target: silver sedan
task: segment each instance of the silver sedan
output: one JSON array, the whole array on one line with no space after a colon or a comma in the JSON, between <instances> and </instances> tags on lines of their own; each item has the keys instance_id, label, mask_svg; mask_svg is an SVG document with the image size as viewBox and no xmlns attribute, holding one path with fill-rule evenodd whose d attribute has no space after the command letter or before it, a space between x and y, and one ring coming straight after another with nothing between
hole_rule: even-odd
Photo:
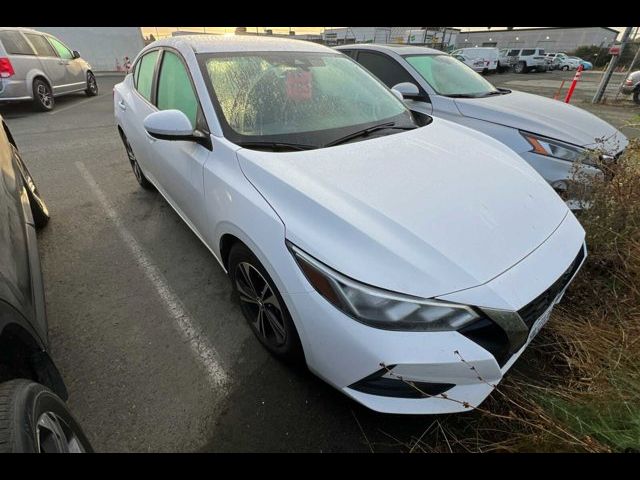
<instances>
[{"instance_id":1,"label":"silver sedan","mask_svg":"<svg viewBox=\"0 0 640 480\"><path fill-rule=\"evenodd\" d=\"M575 161L582 161L584 172L597 174L598 170L589 164L593 154L603 155L607 158L614 158L626 148L628 141L624 135L611 125L583 109L538 95L497 88L466 65L441 51L419 46L395 45L357 44L337 47L339 51L348 55L378 77L381 81L401 94L412 112L445 118L486 134L507 145L530 164L560 193L565 192L572 176Z\"/></svg>"}]
</instances>

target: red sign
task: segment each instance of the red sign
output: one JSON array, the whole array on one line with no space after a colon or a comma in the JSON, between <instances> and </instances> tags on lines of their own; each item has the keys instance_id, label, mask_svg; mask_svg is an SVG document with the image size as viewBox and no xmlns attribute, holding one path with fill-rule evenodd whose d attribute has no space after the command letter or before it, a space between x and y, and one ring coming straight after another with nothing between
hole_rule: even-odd
<instances>
[{"instance_id":1,"label":"red sign","mask_svg":"<svg viewBox=\"0 0 640 480\"><path fill-rule=\"evenodd\" d=\"M311 72L307 71L287 71L286 82L287 96L294 101L301 101L310 100L312 97L312 79Z\"/></svg>"},{"instance_id":2,"label":"red sign","mask_svg":"<svg viewBox=\"0 0 640 480\"><path fill-rule=\"evenodd\" d=\"M614 55L619 55L621 50L620 46L616 45L615 46L611 46L609 49L609 54Z\"/></svg>"}]
</instances>

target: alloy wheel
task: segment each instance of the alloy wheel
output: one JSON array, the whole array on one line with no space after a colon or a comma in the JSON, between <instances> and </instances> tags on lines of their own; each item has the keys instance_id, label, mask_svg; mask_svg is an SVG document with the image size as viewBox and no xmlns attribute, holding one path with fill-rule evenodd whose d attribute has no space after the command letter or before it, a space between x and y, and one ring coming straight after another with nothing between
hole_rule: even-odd
<instances>
[{"instance_id":1,"label":"alloy wheel","mask_svg":"<svg viewBox=\"0 0 640 480\"><path fill-rule=\"evenodd\" d=\"M234 274L234 281L239 296L241 308L245 316L251 323L257 334L264 340L272 346L279 347L287 341L287 334L283 311L279 301L270 285L264 277L254 266L247 262L241 262L236 267Z\"/></svg>"},{"instance_id":2,"label":"alloy wheel","mask_svg":"<svg viewBox=\"0 0 640 480\"><path fill-rule=\"evenodd\" d=\"M95 77L93 74L89 74L88 79L88 88L91 92L93 95L97 94L98 90L97 82Z\"/></svg>"},{"instance_id":3,"label":"alloy wheel","mask_svg":"<svg viewBox=\"0 0 640 480\"><path fill-rule=\"evenodd\" d=\"M42 105L47 108L51 108L52 104L52 94L49 88L44 84L40 83L37 87L37 94Z\"/></svg>"},{"instance_id":4,"label":"alloy wheel","mask_svg":"<svg viewBox=\"0 0 640 480\"><path fill-rule=\"evenodd\" d=\"M84 453L85 449L75 432L70 428L65 421L53 412L48 411L39 416L36 428L37 449L38 453Z\"/></svg>"},{"instance_id":5,"label":"alloy wheel","mask_svg":"<svg viewBox=\"0 0 640 480\"><path fill-rule=\"evenodd\" d=\"M126 152L135 176L138 182L142 182L142 172L136 158L130 145L127 139L124 140Z\"/></svg>"}]
</instances>

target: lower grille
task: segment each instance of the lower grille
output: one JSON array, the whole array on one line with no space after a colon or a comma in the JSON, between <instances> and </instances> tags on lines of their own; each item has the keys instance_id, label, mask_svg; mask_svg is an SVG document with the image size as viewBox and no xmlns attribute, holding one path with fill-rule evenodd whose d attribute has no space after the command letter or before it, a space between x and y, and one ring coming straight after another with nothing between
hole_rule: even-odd
<instances>
[{"instance_id":1,"label":"lower grille","mask_svg":"<svg viewBox=\"0 0 640 480\"><path fill-rule=\"evenodd\" d=\"M442 383L435 383L412 381L406 381L399 378L387 377L383 376L393 369L397 365L392 365L381 369L349 386L349 388L365 393L379 396L411 399L422 398L439 395L455 386L454 384Z\"/></svg>"},{"instance_id":2,"label":"lower grille","mask_svg":"<svg viewBox=\"0 0 640 480\"><path fill-rule=\"evenodd\" d=\"M553 303L561 292L568 284L571 279L577 271L585 257L585 250L583 245L575 259L567 269L549 288L536 298L518 311L518 314L527 326L530 329L535 322Z\"/></svg>"}]
</instances>

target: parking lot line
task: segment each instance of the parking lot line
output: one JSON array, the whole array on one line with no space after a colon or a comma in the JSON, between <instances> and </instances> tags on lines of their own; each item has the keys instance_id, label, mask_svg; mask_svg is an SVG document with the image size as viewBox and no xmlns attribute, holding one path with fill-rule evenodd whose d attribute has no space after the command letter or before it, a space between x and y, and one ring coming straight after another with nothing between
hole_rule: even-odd
<instances>
[{"instance_id":1,"label":"parking lot line","mask_svg":"<svg viewBox=\"0 0 640 480\"><path fill-rule=\"evenodd\" d=\"M148 280L152 283L170 315L174 318L180 331L188 342L193 352L206 369L212 386L225 388L228 384L228 376L218 360L219 356L204 334L200 330L190 317L179 298L173 292L158 269L152 262L135 238L124 225L117 213L83 162L76 160L75 165L88 185L96 196L109 219L114 223L121 238L127 246L144 272Z\"/></svg>"},{"instance_id":2,"label":"parking lot line","mask_svg":"<svg viewBox=\"0 0 640 480\"><path fill-rule=\"evenodd\" d=\"M104 94L100 94L102 95L99 95L82 100L65 107L55 109L47 113L50 115L54 115L68 110L84 104L104 97L108 97L108 96Z\"/></svg>"}]
</instances>

